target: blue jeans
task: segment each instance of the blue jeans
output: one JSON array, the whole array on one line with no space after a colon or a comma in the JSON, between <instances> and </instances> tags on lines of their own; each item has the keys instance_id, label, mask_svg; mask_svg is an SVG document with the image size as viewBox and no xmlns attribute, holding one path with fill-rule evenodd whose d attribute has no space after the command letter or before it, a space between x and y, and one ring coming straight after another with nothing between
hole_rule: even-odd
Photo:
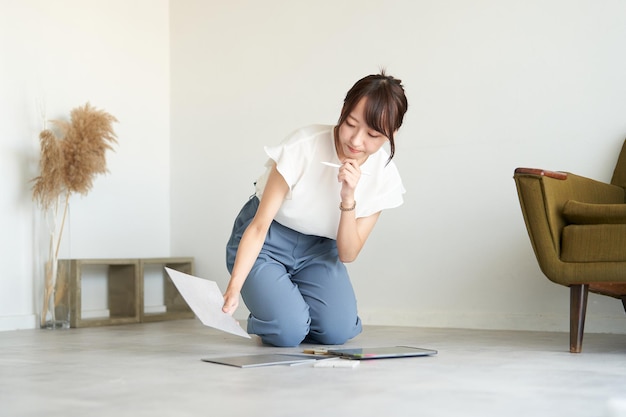
<instances>
[{"instance_id":1,"label":"blue jeans","mask_svg":"<svg viewBox=\"0 0 626 417\"><path fill-rule=\"evenodd\" d=\"M322 344L342 344L362 332L361 321L357 314L356 298L345 266L339 259L335 240L322 237L299 233L274 221L270 227L262 249L241 290L242 298L249 310L248 333L259 335L264 343L283 347L299 345L303 341ZM235 221L232 233L227 245L226 256L228 271L232 272L238 246L242 235L256 213L259 203L258 197L252 197L244 206Z\"/></svg>"}]
</instances>

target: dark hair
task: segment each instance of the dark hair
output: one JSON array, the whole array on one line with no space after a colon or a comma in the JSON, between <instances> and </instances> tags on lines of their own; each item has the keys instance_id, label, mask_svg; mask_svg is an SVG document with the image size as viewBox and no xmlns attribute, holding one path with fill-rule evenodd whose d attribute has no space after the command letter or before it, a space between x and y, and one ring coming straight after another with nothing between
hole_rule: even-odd
<instances>
[{"instance_id":1,"label":"dark hair","mask_svg":"<svg viewBox=\"0 0 626 417\"><path fill-rule=\"evenodd\" d=\"M408 103L401 80L387 75L383 69L380 74L369 75L356 82L346 95L340 117L337 126L342 125L362 98L367 98L365 109L365 122L373 129L387 137L390 143L390 160L394 157L395 151L394 133L402 124L404 115L408 107Z\"/></svg>"}]
</instances>

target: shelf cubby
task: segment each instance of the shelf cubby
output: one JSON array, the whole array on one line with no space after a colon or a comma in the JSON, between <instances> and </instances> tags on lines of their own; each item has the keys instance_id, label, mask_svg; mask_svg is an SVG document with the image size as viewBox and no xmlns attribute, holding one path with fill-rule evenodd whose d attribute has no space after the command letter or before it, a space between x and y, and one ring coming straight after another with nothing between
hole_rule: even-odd
<instances>
[{"instance_id":1,"label":"shelf cubby","mask_svg":"<svg viewBox=\"0 0 626 417\"><path fill-rule=\"evenodd\" d=\"M194 314L182 296L178 291L171 279L164 268L167 267L190 275L194 275L194 269L193 258L153 258L149 259L139 259L140 276L144 278L147 266L159 266L162 276L164 312L151 313L147 312L145 304L142 301L141 316L141 322L147 322L193 318ZM146 283L142 278L142 285ZM144 294L144 288L142 287L142 294Z\"/></svg>"}]
</instances>

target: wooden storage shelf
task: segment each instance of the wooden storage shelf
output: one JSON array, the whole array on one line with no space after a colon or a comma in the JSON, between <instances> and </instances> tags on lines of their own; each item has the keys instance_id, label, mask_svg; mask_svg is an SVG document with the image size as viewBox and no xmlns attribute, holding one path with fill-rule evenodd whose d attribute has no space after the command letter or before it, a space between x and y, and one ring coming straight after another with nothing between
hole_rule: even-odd
<instances>
[{"instance_id":1,"label":"wooden storage shelf","mask_svg":"<svg viewBox=\"0 0 626 417\"><path fill-rule=\"evenodd\" d=\"M193 258L148 258L144 259L60 259L58 266L58 279L68 282L69 297L65 297L69 305L71 327L87 327L122 324L190 318L195 316L177 289L163 268L163 288L165 312L150 314L144 313L144 269L146 265L162 265L189 274L193 274L194 270ZM107 267L107 289L109 317L83 318L82 303L83 270L92 265Z\"/></svg>"}]
</instances>

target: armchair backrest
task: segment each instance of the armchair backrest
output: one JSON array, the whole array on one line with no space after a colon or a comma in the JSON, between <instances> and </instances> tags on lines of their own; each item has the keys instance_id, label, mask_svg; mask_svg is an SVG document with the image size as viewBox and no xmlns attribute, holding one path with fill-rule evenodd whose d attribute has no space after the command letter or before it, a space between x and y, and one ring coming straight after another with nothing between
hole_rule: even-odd
<instances>
[{"instance_id":1,"label":"armchair backrest","mask_svg":"<svg viewBox=\"0 0 626 417\"><path fill-rule=\"evenodd\" d=\"M611 184L619 186L626 189L626 140L623 145L611 180Z\"/></svg>"}]
</instances>

